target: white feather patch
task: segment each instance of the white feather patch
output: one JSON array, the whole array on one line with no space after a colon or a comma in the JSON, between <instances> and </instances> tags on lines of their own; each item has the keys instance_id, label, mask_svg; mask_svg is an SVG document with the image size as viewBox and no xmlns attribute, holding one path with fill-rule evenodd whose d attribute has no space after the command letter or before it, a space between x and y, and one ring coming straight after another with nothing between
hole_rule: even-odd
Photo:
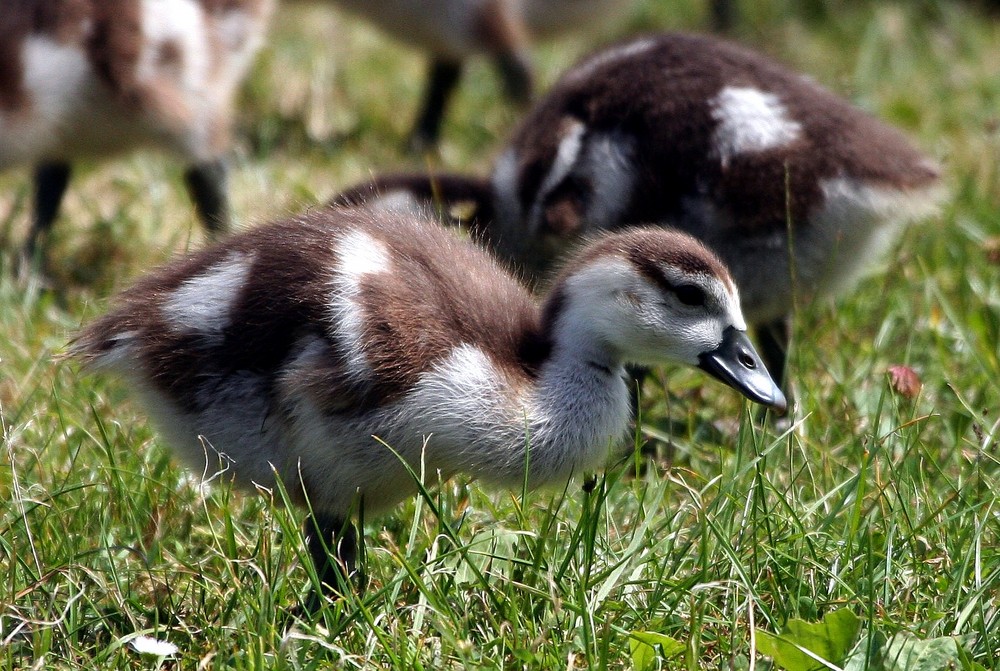
<instances>
[{"instance_id":1,"label":"white feather patch","mask_svg":"<svg viewBox=\"0 0 1000 671\"><path fill-rule=\"evenodd\" d=\"M338 239L336 253L338 261L334 278L331 304L333 312L332 319L334 333L347 356L345 361L348 374L353 378L364 377L369 369L364 352L363 332L365 317L364 307L361 303L361 281L365 276L389 271L391 264L389 251L384 243L360 230L351 230Z\"/></svg>"},{"instance_id":2,"label":"white feather patch","mask_svg":"<svg viewBox=\"0 0 1000 671\"><path fill-rule=\"evenodd\" d=\"M240 294L252 265L252 257L242 254L233 254L229 258L210 268L204 273L188 279L166 298L163 305L164 316L174 330L181 332L220 333L229 323L231 310Z\"/></svg>"},{"instance_id":3,"label":"white feather patch","mask_svg":"<svg viewBox=\"0 0 1000 671\"><path fill-rule=\"evenodd\" d=\"M34 101L36 112L50 118L59 118L74 102L73 97L88 76L90 67L86 54L76 45L63 45L45 36L34 36L27 39L24 43L22 55L24 66L24 85Z\"/></svg>"},{"instance_id":4,"label":"white feather patch","mask_svg":"<svg viewBox=\"0 0 1000 671\"><path fill-rule=\"evenodd\" d=\"M530 234L536 234L540 225L542 216L542 206L551 191L559 185L574 168L583 146L583 141L587 128L585 124L574 119L568 117L563 120L561 131L561 139L554 159L538 192L529 222L529 230Z\"/></svg>"},{"instance_id":5,"label":"white feather patch","mask_svg":"<svg viewBox=\"0 0 1000 671\"><path fill-rule=\"evenodd\" d=\"M585 230L592 230L612 227L618 222L631 198L636 179L634 163L637 142L634 137L621 132L612 131L593 135L586 148L586 168L592 189L589 205L586 215Z\"/></svg>"},{"instance_id":6,"label":"white feather patch","mask_svg":"<svg viewBox=\"0 0 1000 671\"><path fill-rule=\"evenodd\" d=\"M142 33L145 38L137 66L137 76L140 81L147 82L162 75L159 57L162 47L168 43L173 43L181 50L182 65L177 72L181 78L176 83L182 91L194 91L203 88L207 79L210 61L209 57L204 16L201 7L193 0L143 0L141 6Z\"/></svg>"},{"instance_id":7,"label":"white feather patch","mask_svg":"<svg viewBox=\"0 0 1000 671\"><path fill-rule=\"evenodd\" d=\"M384 272L389 269L389 254L385 244L360 230L352 230L340 238L338 246L339 273L347 279L355 282L365 275L375 273Z\"/></svg>"},{"instance_id":8,"label":"white feather patch","mask_svg":"<svg viewBox=\"0 0 1000 671\"><path fill-rule=\"evenodd\" d=\"M141 654L145 654L163 657L173 656L179 652L178 646L169 642L144 635L140 635L132 639L129 643L133 650Z\"/></svg>"},{"instance_id":9,"label":"white feather patch","mask_svg":"<svg viewBox=\"0 0 1000 671\"><path fill-rule=\"evenodd\" d=\"M788 145L800 136L802 128L798 122L790 118L784 106L776 95L751 87L724 87L710 103L712 116L718 123L714 135L715 148L723 167L735 156L746 153L754 153Z\"/></svg>"},{"instance_id":10,"label":"white feather patch","mask_svg":"<svg viewBox=\"0 0 1000 671\"><path fill-rule=\"evenodd\" d=\"M30 114L0 112L0 170L25 161L33 161L60 143L64 120L78 105L92 75L92 71L86 55L78 46L61 44L45 36L35 36L27 38L22 46L23 86L31 102Z\"/></svg>"}]
</instances>

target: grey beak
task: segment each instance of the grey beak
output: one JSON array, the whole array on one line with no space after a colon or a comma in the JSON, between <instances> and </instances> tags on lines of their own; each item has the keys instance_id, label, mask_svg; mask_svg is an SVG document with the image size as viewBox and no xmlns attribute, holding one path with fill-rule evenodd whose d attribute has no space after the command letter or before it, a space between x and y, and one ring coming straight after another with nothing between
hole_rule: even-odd
<instances>
[{"instance_id":1,"label":"grey beak","mask_svg":"<svg viewBox=\"0 0 1000 671\"><path fill-rule=\"evenodd\" d=\"M788 407L785 396L772 379L744 331L738 330L731 325L723 332L723 340L717 349L699 355L699 368L740 392L752 401L783 411Z\"/></svg>"}]
</instances>

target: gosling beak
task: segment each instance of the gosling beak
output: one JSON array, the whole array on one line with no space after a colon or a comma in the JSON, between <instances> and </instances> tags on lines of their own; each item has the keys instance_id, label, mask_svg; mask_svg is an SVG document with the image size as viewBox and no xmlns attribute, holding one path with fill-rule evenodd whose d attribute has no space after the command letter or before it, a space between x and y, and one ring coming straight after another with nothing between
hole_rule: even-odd
<instances>
[{"instance_id":1,"label":"gosling beak","mask_svg":"<svg viewBox=\"0 0 1000 671\"><path fill-rule=\"evenodd\" d=\"M747 336L745 332L730 326L723 332L723 341L716 350L700 354L698 367L721 381L737 390L752 401L783 411L788 407L785 397L769 374Z\"/></svg>"}]
</instances>

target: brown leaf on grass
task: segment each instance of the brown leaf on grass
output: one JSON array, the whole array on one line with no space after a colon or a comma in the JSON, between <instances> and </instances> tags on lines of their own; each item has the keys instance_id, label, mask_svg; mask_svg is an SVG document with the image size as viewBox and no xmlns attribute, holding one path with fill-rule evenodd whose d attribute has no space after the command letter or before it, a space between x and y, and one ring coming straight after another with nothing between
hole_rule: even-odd
<instances>
[{"instance_id":1,"label":"brown leaf on grass","mask_svg":"<svg viewBox=\"0 0 1000 671\"><path fill-rule=\"evenodd\" d=\"M907 366L901 365L893 365L888 368L891 385L894 391L907 398L915 398L919 393L922 387L922 383L916 371Z\"/></svg>"}]
</instances>

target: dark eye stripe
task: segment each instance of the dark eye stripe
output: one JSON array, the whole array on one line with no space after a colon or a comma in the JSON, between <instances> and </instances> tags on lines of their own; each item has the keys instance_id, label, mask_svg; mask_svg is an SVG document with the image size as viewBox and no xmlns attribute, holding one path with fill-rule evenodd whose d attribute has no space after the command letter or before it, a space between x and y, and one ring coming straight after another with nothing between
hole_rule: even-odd
<instances>
[{"instance_id":1,"label":"dark eye stripe","mask_svg":"<svg viewBox=\"0 0 1000 671\"><path fill-rule=\"evenodd\" d=\"M706 295L703 289L694 285L679 285L674 288L674 291L681 303L691 306L704 306L706 302Z\"/></svg>"},{"instance_id":2,"label":"dark eye stripe","mask_svg":"<svg viewBox=\"0 0 1000 671\"><path fill-rule=\"evenodd\" d=\"M652 281L664 291L674 293L682 304L693 306L705 306L708 300L707 295L701 287L693 284L675 284L665 277L662 269L653 258L633 257L632 261L643 275Z\"/></svg>"}]
</instances>

